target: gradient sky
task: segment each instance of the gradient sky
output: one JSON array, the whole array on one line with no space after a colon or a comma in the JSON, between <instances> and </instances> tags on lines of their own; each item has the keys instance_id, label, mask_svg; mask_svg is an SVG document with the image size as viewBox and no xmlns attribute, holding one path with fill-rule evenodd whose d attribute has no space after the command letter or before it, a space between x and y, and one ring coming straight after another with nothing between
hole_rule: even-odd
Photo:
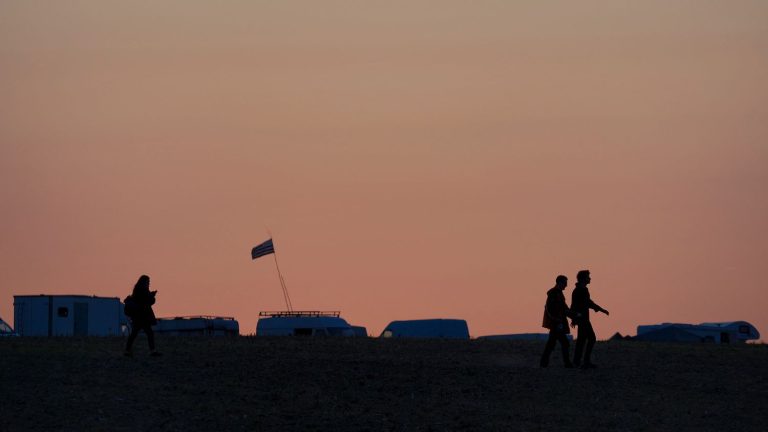
<instances>
[{"instance_id":1,"label":"gradient sky","mask_svg":"<svg viewBox=\"0 0 768 432\"><path fill-rule=\"evenodd\" d=\"M466 318L472 335L541 331L542 304L557 275L592 270L592 298L612 312L593 319L599 339L616 332L634 334L639 323L747 320L768 333L765 269L768 251L768 3L761 1L535 2L465 1L247 1L209 2L178 0L162 2L1 2L0 13L0 316L13 323L12 295L73 293L125 297L141 273L149 274L158 293L157 316L208 314L235 316L244 334L254 332L258 312L285 308L272 257L250 261L250 248L274 234L280 264L296 309L335 310L377 336L390 320L443 317Z\"/></svg>"}]
</instances>

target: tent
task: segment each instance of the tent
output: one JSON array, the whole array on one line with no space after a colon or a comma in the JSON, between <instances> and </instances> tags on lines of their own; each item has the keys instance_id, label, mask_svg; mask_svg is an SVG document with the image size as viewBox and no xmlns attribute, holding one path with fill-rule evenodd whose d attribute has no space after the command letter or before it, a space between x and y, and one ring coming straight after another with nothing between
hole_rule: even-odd
<instances>
[{"instance_id":1,"label":"tent","mask_svg":"<svg viewBox=\"0 0 768 432\"><path fill-rule=\"evenodd\" d=\"M466 321L461 319L424 319L420 320L414 320L392 321L382 332L381 337L386 338L438 338L461 339L469 339L469 333Z\"/></svg>"},{"instance_id":2,"label":"tent","mask_svg":"<svg viewBox=\"0 0 768 432\"><path fill-rule=\"evenodd\" d=\"M633 337L628 335L625 336L620 333L621 332L617 332L607 340L612 341L632 340L633 340Z\"/></svg>"},{"instance_id":3,"label":"tent","mask_svg":"<svg viewBox=\"0 0 768 432\"><path fill-rule=\"evenodd\" d=\"M10 326L4 321L0 318L0 336L15 336L16 334Z\"/></svg>"}]
</instances>

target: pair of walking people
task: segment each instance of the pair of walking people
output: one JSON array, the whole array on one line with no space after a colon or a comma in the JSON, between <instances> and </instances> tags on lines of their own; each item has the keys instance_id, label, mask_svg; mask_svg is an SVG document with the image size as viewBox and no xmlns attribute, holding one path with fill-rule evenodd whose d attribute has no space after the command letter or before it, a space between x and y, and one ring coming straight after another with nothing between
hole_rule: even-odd
<instances>
[{"instance_id":1,"label":"pair of walking people","mask_svg":"<svg viewBox=\"0 0 768 432\"><path fill-rule=\"evenodd\" d=\"M548 367L550 356L557 342L561 344L562 355L565 367L569 368L573 367L592 368L596 366L591 362L591 353L596 340L596 336L589 317L589 309L609 315L608 311L592 301L587 286L591 281L590 270L583 270L578 272L576 285L572 293L571 308L568 307L563 293L567 285L568 280L566 276L560 275L556 277L556 285L548 291L542 326L550 330L548 339L540 361L540 367ZM571 327L579 326L573 362L570 360L568 335L570 332L567 319L571 318ZM582 364L582 352L584 355Z\"/></svg>"}]
</instances>

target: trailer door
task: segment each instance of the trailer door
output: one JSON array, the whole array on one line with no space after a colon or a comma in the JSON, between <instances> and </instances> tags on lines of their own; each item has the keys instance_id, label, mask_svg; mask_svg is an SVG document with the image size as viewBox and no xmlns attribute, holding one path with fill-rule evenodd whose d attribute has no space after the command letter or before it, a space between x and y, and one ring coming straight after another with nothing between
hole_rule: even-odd
<instances>
[{"instance_id":1,"label":"trailer door","mask_svg":"<svg viewBox=\"0 0 768 432\"><path fill-rule=\"evenodd\" d=\"M88 336L88 303L76 302L74 304L74 336Z\"/></svg>"},{"instance_id":2,"label":"trailer door","mask_svg":"<svg viewBox=\"0 0 768 432\"><path fill-rule=\"evenodd\" d=\"M24 323L24 303L20 301L14 303L14 329L18 335L24 335L25 326Z\"/></svg>"}]
</instances>

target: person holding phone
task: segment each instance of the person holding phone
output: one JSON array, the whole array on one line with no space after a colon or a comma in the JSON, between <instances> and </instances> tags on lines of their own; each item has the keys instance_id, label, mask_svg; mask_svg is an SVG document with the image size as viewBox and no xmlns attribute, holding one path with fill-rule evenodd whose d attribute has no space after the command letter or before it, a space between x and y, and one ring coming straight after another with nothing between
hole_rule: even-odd
<instances>
[{"instance_id":1,"label":"person holding phone","mask_svg":"<svg viewBox=\"0 0 768 432\"><path fill-rule=\"evenodd\" d=\"M132 356L132 345L141 330L146 333L151 356L159 356L161 354L155 350L154 334L152 328L157 322L152 306L156 301L156 295L157 291L150 291L150 278L146 275L141 275L134 287L132 293L124 300L125 308L125 314L131 319L131 331L128 337L124 354L126 356Z\"/></svg>"}]
</instances>

